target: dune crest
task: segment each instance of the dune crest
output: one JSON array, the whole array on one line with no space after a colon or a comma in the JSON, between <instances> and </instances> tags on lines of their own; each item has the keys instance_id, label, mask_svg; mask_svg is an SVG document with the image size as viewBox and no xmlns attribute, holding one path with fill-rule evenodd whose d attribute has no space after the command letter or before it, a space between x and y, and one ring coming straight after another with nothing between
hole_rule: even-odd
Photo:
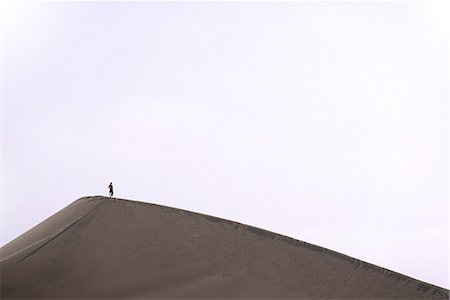
<instances>
[{"instance_id":1,"label":"dune crest","mask_svg":"<svg viewBox=\"0 0 450 300\"><path fill-rule=\"evenodd\" d=\"M1 298L68 298L139 299L159 298L236 299L277 299L281 298L304 299L316 298L323 299L448 299L450 291L330 250L261 229L222 219L178 209L141 202L96 196L79 199L8 244L1 248Z\"/></svg>"}]
</instances>

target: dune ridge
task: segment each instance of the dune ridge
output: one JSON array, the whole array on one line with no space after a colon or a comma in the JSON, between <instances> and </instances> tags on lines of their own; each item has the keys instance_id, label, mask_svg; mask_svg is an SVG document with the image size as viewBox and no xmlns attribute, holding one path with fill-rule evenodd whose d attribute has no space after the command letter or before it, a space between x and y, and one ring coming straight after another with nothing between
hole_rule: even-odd
<instances>
[{"instance_id":1,"label":"dune ridge","mask_svg":"<svg viewBox=\"0 0 450 300\"><path fill-rule=\"evenodd\" d=\"M282 299L449 299L448 290L386 269L331 250L248 225L193 212L149 203L99 196L80 198L0 249L1 284L1 299L19 298L136 299L186 298L205 299Z\"/></svg>"}]
</instances>

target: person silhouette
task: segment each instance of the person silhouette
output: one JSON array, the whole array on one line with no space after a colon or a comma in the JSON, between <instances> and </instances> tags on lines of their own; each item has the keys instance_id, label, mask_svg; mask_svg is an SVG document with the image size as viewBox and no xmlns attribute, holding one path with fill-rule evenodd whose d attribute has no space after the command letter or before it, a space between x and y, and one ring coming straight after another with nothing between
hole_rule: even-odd
<instances>
[{"instance_id":1,"label":"person silhouette","mask_svg":"<svg viewBox=\"0 0 450 300\"><path fill-rule=\"evenodd\" d=\"M111 181L108 187L109 189L109 196L112 197L113 195L113 185Z\"/></svg>"}]
</instances>

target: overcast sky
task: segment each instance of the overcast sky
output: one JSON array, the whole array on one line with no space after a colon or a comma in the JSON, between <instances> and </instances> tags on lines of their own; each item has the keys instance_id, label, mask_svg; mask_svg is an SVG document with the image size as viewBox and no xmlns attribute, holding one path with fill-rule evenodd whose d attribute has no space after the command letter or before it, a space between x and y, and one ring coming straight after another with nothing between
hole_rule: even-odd
<instances>
[{"instance_id":1,"label":"overcast sky","mask_svg":"<svg viewBox=\"0 0 450 300\"><path fill-rule=\"evenodd\" d=\"M448 86L448 67L447 42L435 18L425 5L417 2L253 2L209 3L149 2L40 2L16 5L5 19L2 42L2 181L1 244L5 244L78 198L90 195L106 195L109 182L114 182L116 197L156 203L208 214L267 229L328 248L443 287L448 287Z\"/></svg>"}]
</instances>

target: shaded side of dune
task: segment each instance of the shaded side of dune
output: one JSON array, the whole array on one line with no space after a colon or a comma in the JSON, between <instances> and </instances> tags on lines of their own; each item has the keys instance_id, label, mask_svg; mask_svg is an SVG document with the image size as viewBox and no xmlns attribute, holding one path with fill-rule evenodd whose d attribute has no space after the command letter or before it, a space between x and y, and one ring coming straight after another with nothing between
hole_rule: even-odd
<instances>
[{"instance_id":1,"label":"shaded side of dune","mask_svg":"<svg viewBox=\"0 0 450 300\"><path fill-rule=\"evenodd\" d=\"M1 249L1 298L202 298L206 299L217 298L269 298L388 299L396 298L411 299L448 299L448 290L379 267L333 251L257 228L209 216L152 204L97 196L79 199Z\"/></svg>"}]
</instances>

